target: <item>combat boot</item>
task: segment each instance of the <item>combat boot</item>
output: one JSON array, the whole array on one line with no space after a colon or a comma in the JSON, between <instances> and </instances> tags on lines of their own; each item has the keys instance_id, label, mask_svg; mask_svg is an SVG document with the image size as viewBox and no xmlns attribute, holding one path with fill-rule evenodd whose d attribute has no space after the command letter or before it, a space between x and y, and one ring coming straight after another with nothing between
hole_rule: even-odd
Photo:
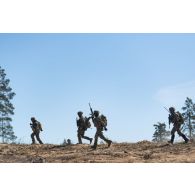
<instances>
[{"instance_id":1,"label":"combat boot","mask_svg":"<svg viewBox=\"0 0 195 195\"><path fill-rule=\"evenodd\" d=\"M92 144L93 140L93 138L91 138L90 141L90 146Z\"/></svg>"},{"instance_id":2,"label":"combat boot","mask_svg":"<svg viewBox=\"0 0 195 195\"><path fill-rule=\"evenodd\" d=\"M189 139L186 139L185 141L186 145L189 141Z\"/></svg>"},{"instance_id":3,"label":"combat boot","mask_svg":"<svg viewBox=\"0 0 195 195\"><path fill-rule=\"evenodd\" d=\"M173 135L172 134L171 139L170 141L167 142L173 144L174 143L175 135Z\"/></svg>"},{"instance_id":4,"label":"combat boot","mask_svg":"<svg viewBox=\"0 0 195 195\"><path fill-rule=\"evenodd\" d=\"M189 140L184 134L181 134L181 136L184 140L186 144L190 141Z\"/></svg>"},{"instance_id":5,"label":"combat boot","mask_svg":"<svg viewBox=\"0 0 195 195\"><path fill-rule=\"evenodd\" d=\"M184 138L186 145L189 141L189 140L185 135L185 140Z\"/></svg>"},{"instance_id":6,"label":"combat boot","mask_svg":"<svg viewBox=\"0 0 195 195\"><path fill-rule=\"evenodd\" d=\"M110 139L108 142L108 148L111 146L112 142Z\"/></svg>"}]
</instances>

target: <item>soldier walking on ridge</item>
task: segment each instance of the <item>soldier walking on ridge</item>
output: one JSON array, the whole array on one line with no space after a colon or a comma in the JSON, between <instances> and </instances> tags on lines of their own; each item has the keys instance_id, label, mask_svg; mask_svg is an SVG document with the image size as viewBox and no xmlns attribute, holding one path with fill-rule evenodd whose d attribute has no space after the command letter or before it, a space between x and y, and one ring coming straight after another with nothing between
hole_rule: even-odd
<instances>
[{"instance_id":1,"label":"soldier walking on ridge","mask_svg":"<svg viewBox=\"0 0 195 195\"><path fill-rule=\"evenodd\" d=\"M175 108L171 107L169 109L170 114L169 117L169 126L172 122L173 124L173 128L171 132L171 140L168 142L172 144L174 143L175 135L176 131L185 141L185 143L188 143L189 141L189 139L182 133L180 127L181 129L181 126L184 122L184 120L180 112L175 112Z\"/></svg>"},{"instance_id":2,"label":"soldier walking on ridge","mask_svg":"<svg viewBox=\"0 0 195 195\"><path fill-rule=\"evenodd\" d=\"M91 142L89 143L91 144L93 140L93 138L88 138L90 137L85 136L85 131L87 131L87 129L91 127L91 124L89 120L91 119L91 117L87 118L88 117L83 117L83 112L79 111L81 112L78 112L79 119L76 120L78 129L78 144L82 144L82 139L85 139Z\"/></svg>"},{"instance_id":3,"label":"soldier walking on ridge","mask_svg":"<svg viewBox=\"0 0 195 195\"><path fill-rule=\"evenodd\" d=\"M37 140L40 144L44 144L43 143L40 138L39 133L40 135L40 131L43 131L40 121L39 123L33 116L31 119L32 124L31 122L30 125L32 129L33 133L31 134L32 144L33 144L37 143L35 141L35 136Z\"/></svg>"},{"instance_id":4,"label":"soldier walking on ridge","mask_svg":"<svg viewBox=\"0 0 195 195\"><path fill-rule=\"evenodd\" d=\"M108 147L110 147L112 143L112 141L107 139L103 134L103 131L104 129L107 130L106 128L107 124L107 120L105 116L101 115L100 117L99 112L100 111L94 111L93 114L92 118L93 120L94 126L95 126L97 130L96 131L94 145L93 144L92 148L95 149L97 148L98 138L100 138L105 141L108 145Z\"/></svg>"}]
</instances>

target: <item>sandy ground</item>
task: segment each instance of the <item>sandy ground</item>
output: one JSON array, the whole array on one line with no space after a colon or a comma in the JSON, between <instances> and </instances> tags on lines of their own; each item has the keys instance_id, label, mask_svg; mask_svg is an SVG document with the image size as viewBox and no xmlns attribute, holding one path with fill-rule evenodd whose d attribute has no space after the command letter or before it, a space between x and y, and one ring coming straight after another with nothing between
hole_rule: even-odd
<instances>
[{"instance_id":1,"label":"sandy ground","mask_svg":"<svg viewBox=\"0 0 195 195\"><path fill-rule=\"evenodd\" d=\"M89 145L73 145L69 146L49 145L18 145L0 144L0 162L3 163L195 163L195 143L191 143L185 144L181 143L177 143L173 145L165 143L158 144L146 141L135 143L128 143L114 144L109 148L107 148L107 145L100 145L97 150L93 151Z\"/></svg>"}]
</instances>

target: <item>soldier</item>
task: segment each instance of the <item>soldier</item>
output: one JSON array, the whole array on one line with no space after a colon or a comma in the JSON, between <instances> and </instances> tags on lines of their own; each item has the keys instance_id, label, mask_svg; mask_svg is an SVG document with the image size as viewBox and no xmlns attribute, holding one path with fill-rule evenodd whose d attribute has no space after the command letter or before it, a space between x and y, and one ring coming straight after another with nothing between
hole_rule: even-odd
<instances>
[{"instance_id":1,"label":"soldier","mask_svg":"<svg viewBox=\"0 0 195 195\"><path fill-rule=\"evenodd\" d=\"M169 118L169 126L172 122L173 124L173 128L171 132L171 140L168 142L172 144L174 143L175 135L176 131L185 141L185 143L188 143L189 141L189 139L182 133L180 129L182 124L184 123L184 120L180 112L175 112L175 108L171 107L169 109L170 113Z\"/></svg>"},{"instance_id":2,"label":"soldier","mask_svg":"<svg viewBox=\"0 0 195 195\"><path fill-rule=\"evenodd\" d=\"M77 119L76 123L77 121L78 133L78 144L82 144L82 139L85 139L90 141L90 145L92 143L93 139L94 138L90 138L86 136L85 135L85 131L92 126L91 125L91 124L89 120L91 119L91 117L87 118L88 117L83 117L83 112L79 111L81 112L78 112L79 119Z\"/></svg>"},{"instance_id":3,"label":"soldier","mask_svg":"<svg viewBox=\"0 0 195 195\"><path fill-rule=\"evenodd\" d=\"M32 144L35 144L35 138L34 138L35 136L37 140L40 144L44 144L43 143L40 138L39 136L41 130L42 132L43 130L40 122L38 122L33 116L31 119L32 123L30 123L30 125L32 129L33 133L31 134Z\"/></svg>"},{"instance_id":4,"label":"soldier","mask_svg":"<svg viewBox=\"0 0 195 195\"><path fill-rule=\"evenodd\" d=\"M106 128L106 124L105 123L102 119L100 115L99 117L99 111L94 111L93 116L94 116L93 120L94 126L95 126L97 130L96 131L94 145L93 144L92 148L95 149L97 148L98 138L100 138L105 141L108 145L108 147L110 147L112 143L112 141L107 139L103 134L103 130L105 129L106 130L105 126Z\"/></svg>"}]
</instances>

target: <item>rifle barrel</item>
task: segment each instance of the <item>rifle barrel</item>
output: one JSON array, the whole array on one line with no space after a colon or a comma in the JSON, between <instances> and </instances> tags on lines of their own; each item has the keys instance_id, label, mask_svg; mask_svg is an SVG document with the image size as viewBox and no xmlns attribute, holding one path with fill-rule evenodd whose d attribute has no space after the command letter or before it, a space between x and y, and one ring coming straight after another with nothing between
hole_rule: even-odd
<instances>
[{"instance_id":1,"label":"rifle barrel","mask_svg":"<svg viewBox=\"0 0 195 195\"><path fill-rule=\"evenodd\" d=\"M170 113L170 112L165 106L164 109Z\"/></svg>"}]
</instances>

